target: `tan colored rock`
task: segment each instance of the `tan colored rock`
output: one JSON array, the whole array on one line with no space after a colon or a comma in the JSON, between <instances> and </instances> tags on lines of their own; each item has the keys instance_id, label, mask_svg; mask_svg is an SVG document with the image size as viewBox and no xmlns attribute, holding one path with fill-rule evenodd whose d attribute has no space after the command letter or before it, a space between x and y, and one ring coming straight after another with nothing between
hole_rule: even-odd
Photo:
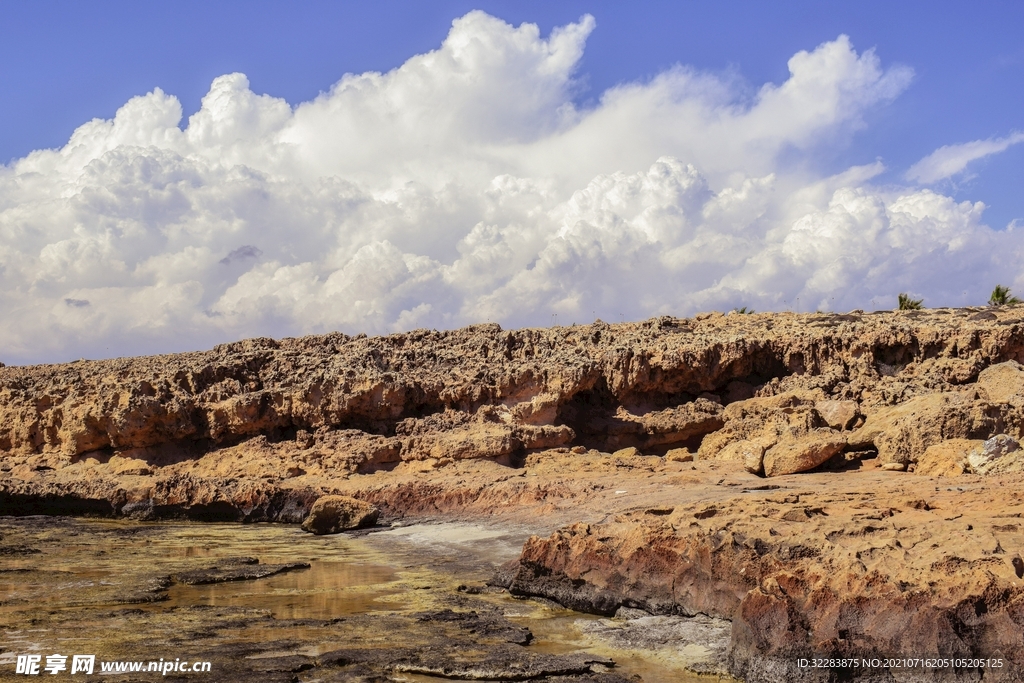
<instances>
[{"instance_id":1,"label":"tan colored rock","mask_svg":"<svg viewBox=\"0 0 1024 683\"><path fill-rule=\"evenodd\" d=\"M763 457L764 474L770 477L803 472L817 467L844 449L847 444L844 438L827 429L820 429L798 437L781 441L767 450Z\"/></svg>"},{"instance_id":2,"label":"tan colored rock","mask_svg":"<svg viewBox=\"0 0 1024 683\"><path fill-rule=\"evenodd\" d=\"M723 412L725 424L722 429L704 438L698 451L698 459L741 459L734 453L725 451L731 444L741 441L754 441L766 449L770 448L782 438L795 438L825 425L814 406L822 398L819 391L798 391L740 401L728 405Z\"/></svg>"},{"instance_id":3,"label":"tan colored rock","mask_svg":"<svg viewBox=\"0 0 1024 683\"><path fill-rule=\"evenodd\" d=\"M706 399L698 399L694 401L659 411L653 411L640 416L638 421L642 426L645 435L644 446L655 446L682 442L694 437L710 433L723 426L722 409L719 404Z\"/></svg>"},{"instance_id":4,"label":"tan colored rock","mask_svg":"<svg viewBox=\"0 0 1024 683\"><path fill-rule=\"evenodd\" d=\"M972 392L957 391L953 392L926 394L896 406L879 409L869 414L865 424L847 438L852 448L874 445L878 451L880 463L892 462L907 465L918 460L930 446L952 439L986 438L1002 426L1002 415L999 409L986 401L976 400Z\"/></svg>"},{"instance_id":5,"label":"tan colored rock","mask_svg":"<svg viewBox=\"0 0 1024 683\"><path fill-rule=\"evenodd\" d=\"M756 441L742 440L731 443L718 454L717 460L742 462L745 469L753 474L761 474L763 470L763 458L765 451L765 447Z\"/></svg>"},{"instance_id":6,"label":"tan colored rock","mask_svg":"<svg viewBox=\"0 0 1024 683\"><path fill-rule=\"evenodd\" d=\"M889 462L881 465L880 469L884 471L897 471L901 472L906 471L907 467L905 464L897 462Z\"/></svg>"},{"instance_id":7,"label":"tan colored rock","mask_svg":"<svg viewBox=\"0 0 1024 683\"><path fill-rule=\"evenodd\" d=\"M860 416L859 406L856 401L827 399L815 402L815 408L827 425L836 430L844 430L852 428Z\"/></svg>"},{"instance_id":8,"label":"tan colored rock","mask_svg":"<svg viewBox=\"0 0 1024 683\"><path fill-rule=\"evenodd\" d=\"M981 440L963 439L952 439L929 446L918 459L915 473L930 476L959 476L969 469L967 457L970 452L985 442Z\"/></svg>"},{"instance_id":9,"label":"tan colored rock","mask_svg":"<svg viewBox=\"0 0 1024 683\"><path fill-rule=\"evenodd\" d=\"M620 449L612 453L612 457L618 459L628 459L643 456L643 453L635 447L628 447L626 448Z\"/></svg>"},{"instance_id":10,"label":"tan colored rock","mask_svg":"<svg viewBox=\"0 0 1024 683\"><path fill-rule=\"evenodd\" d=\"M977 384L980 393L992 403L1009 403L1019 405L1024 402L1024 366L1014 360L990 366L981 371L978 377Z\"/></svg>"},{"instance_id":11,"label":"tan colored rock","mask_svg":"<svg viewBox=\"0 0 1024 683\"><path fill-rule=\"evenodd\" d=\"M689 449L683 448L677 448L675 449L671 449L666 453L665 458L667 461L674 462L689 462L694 460L694 454Z\"/></svg>"},{"instance_id":12,"label":"tan colored rock","mask_svg":"<svg viewBox=\"0 0 1024 683\"><path fill-rule=\"evenodd\" d=\"M705 398L696 399L676 406L653 411L649 406L620 406L611 414L594 411L584 411L575 425L592 439L598 437L610 450L634 445L643 450L669 445L681 444L719 429L723 425L721 405Z\"/></svg>"},{"instance_id":13,"label":"tan colored rock","mask_svg":"<svg viewBox=\"0 0 1024 683\"><path fill-rule=\"evenodd\" d=\"M379 513L377 508L369 504L351 497L338 495L327 495L317 499L312 506L308 515L301 525L303 530L318 535L334 534L348 530L371 526L376 523Z\"/></svg>"},{"instance_id":14,"label":"tan colored rock","mask_svg":"<svg viewBox=\"0 0 1024 683\"><path fill-rule=\"evenodd\" d=\"M706 614L731 618L730 674L742 680L772 683L827 680L825 676L811 678L795 659L799 653L815 654L836 643L847 657L884 657L887 652L945 654L967 647L979 657L1002 657L1006 671L1024 671L1024 634L1019 625L1024 601L1024 566L1015 549L1024 543L1022 476L1013 474L1000 482L1001 494L983 486L935 487L908 477L870 469L839 474L820 472L803 475L795 488L780 480L782 492L750 494L739 487L718 486L672 491L672 512L657 516L639 508L608 518L606 522L566 525L548 537L534 536L525 543L520 563L509 574L507 584L512 594L543 596L586 611L610 614L623 604L662 614ZM644 504L649 509L664 501L655 498ZM969 619L970 628L951 628Z\"/></svg>"}]
</instances>

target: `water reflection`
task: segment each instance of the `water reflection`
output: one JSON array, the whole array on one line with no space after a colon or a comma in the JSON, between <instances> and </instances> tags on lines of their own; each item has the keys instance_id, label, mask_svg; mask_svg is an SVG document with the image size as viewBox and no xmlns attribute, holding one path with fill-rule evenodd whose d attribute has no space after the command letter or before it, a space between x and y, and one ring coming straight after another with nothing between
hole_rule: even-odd
<instances>
[{"instance_id":1,"label":"water reflection","mask_svg":"<svg viewBox=\"0 0 1024 683\"><path fill-rule=\"evenodd\" d=\"M398 579L395 570L388 566L371 564L354 564L338 561L316 561L309 569L292 571L256 581L245 581L193 586L177 585L170 588L168 606L191 605L226 606L269 609L276 619L327 619L393 607L376 602L379 597L396 593L399 589L382 587L375 589L367 587L390 583Z\"/></svg>"}]
</instances>

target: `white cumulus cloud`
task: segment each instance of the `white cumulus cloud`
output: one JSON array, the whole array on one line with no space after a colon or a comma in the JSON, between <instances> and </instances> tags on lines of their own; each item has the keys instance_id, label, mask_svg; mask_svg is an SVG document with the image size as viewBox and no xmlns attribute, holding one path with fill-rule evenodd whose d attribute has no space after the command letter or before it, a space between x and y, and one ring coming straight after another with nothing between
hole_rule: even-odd
<instances>
[{"instance_id":1,"label":"white cumulus cloud","mask_svg":"<svg viewBox=\"0 0 1024 683\"><path fill-rule=\"evenodd\" d=\"M86 122L61 149L39 150L0 169L0 360L11 363L191 349L250 335L284 336L335 330L376 333L420 327L448 328L489 319L510 326L631 319L745 305L762 310L893 306L897 293L907 290L935 305L983 301L996 281L1014 286L1024 238L1020 231L993 231L982 222L983 204L956 201L928 190L875 187L880 162L825 176L815 171L818 151L849 140L868 112L896 98L913 76L906 67L885 67L873 52L858 53L845 35L792 57L787 80L749 93L728 80L678 65L646 81L615 86L587 108L575 105L577 69L595 22L589 15L544 37L534 25L511 26L479 11L455 20L443 45L386 73L348 74L314 100L296 104L252 92L244 74L217 77L198 111L186 120L178 99L158 89L130 100L111 119Z\"/></svg>"}]
</instances>

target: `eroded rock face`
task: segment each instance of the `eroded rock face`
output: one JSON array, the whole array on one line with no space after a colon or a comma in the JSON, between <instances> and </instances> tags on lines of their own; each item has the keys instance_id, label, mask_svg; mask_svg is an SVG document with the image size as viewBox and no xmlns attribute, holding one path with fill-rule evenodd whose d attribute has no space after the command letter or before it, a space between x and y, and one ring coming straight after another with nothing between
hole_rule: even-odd
<instances>
[{"instance_id":1,"label":"eroded rock face","mask_svg":"<svg viewBox=\"0 0 1024 683\"><path fill-rule=\"evenodd\" d=\"M796 662L799 657L882 657L895 652L927 656L1003 657L1006 680L1019 680L1024 668L1024 568L1016 550L1023 541L1024 488L1020 477L1001 481L1002 499L993 507L992 492L978 483L964 489L927 487L926 497L916 497L899 482L919 476L878 471L846 478L819 472L801 493L755 489L732 492L711 488L705 498L666 508L622 513L609 523L569 525L547 538L533 537L525 546L520 560L503 571L497 580L518 595L541 595L580 610L609 615L622 606L638 607L656 614L704 614L732 619L731 672L747 681L833 680L827 672L801 671ZM846 672L870 680L886 680L887 671ZM975 680L980 672L974 669L953 676L948 680Z\"/></svg>"}]
</instances>

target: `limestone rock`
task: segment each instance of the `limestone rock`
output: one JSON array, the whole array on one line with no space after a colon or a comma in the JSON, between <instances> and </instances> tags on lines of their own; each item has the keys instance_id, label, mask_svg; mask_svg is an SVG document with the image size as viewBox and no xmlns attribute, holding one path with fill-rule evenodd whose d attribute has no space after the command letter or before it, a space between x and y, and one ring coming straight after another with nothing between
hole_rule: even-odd
<instances>
[{"instance_id":1,"label":"limestone rock","mask_svg":"<svg viewBox=\"0 0 1024 683\"><path fill-rule=\"evenodd\" d=\"M333 534L348 530L371 526L376 523L379 513L377 508L367 503L347 496L333 495L319 497L314 503L307 517L302 524L302 529L316 535Z\"/></svg>"},{"instance_id":2,"label":"limestone rock","mask_svg":"<svg viewBox=\"0 0 1024 683\"><path fill-rule=\"evenodd\" d=\"M990 475L1024 471L1024 454L1018 441L1005 434L999 434L986 441L979 447L972 450L968 455L968 461L970 468L973 473L984 475Z\"/></svg>"},{"instance_id":3,"label":"limestone rock","mask_svg":"<svg viewBox=\"0 0 1024 683\"><path fill-rule=\"evenodd\" d=\"M742 440L731 443L720 452L717 459L727 461L737 461L742 462L745 469L753 474L761 474L763 470L763 458L765 451L764 446L754 441Z\"/></svg>"},{"instance_id":4,"label":"limestone rock","mask_svg":"<svg viewBox=\"0 0 1024 683\"><path fill-rule=\"evenodd\" d=\"M845 430L853 427L860 416L859 406L856 401L827 399L815 402L815 409L829 427L838 430Z\"/></svg>"},{"instance_id":5,"label":"limestone rock","mask_svg":"<svg viewBox=\"0 0 1024 683\"><path fill-rule=\"evenodd\" d=\"M879 459L883 464L892 462L907 465L918 460L930 446L952 439L968 439L987 438L1004 425L1001 411L989 402L975 399L972 393L960 391L927 394L898 405L879 409L869 414L863 427L850 435L848 441L852 447L874 446L878 451Z\"/></svg>"},{"instance_id":6,"label":"limestone rock","mask_svg":"<svg viewBox=\"0 0 1024 683\"><path fill-rule=\"evenodd\" d=\"M993 403L1012 403L1019 404L1024 403L1024 368L1017 361L1009 361L993 365L982 370L978 377L977 386L986 398Z\"/></svg>"},{"instance_id":7,"label":"limestone rock","mask_svg":"<svg viewBox=\"0 0 1024 683\"><path fill-rule=\"evenodd\" d=\"M766 451L763 457L764 474L769 477L802 472L815 468L843 450L847 444L845 438L827 429L820 429L795 438L781 441Z\"/></svg>"},{"instance_id":8,"label":"limestone rock","mask_svg":"<svg viewBox=\"0 0 1024 683\"><path fill-rule=\"evenodd\" d=\"M915 473L922 475L937 476L958 476L968 471L968 454L973 450L981 446L985 441L966 439L951 439L929 446L926 450L918 459Z\"/></svg>"},{"instance_id":9,"label":"limestone rock","mask_svg":"<svg viewBox=\"0 0 1024 683\"><path fill-rule=\"evenodd\" d=\"M664 458L668 461L673 462L689 462L694 459L694 455L688 448L678 448L674 449L670 449L666 454Z\"/></svg>"}]
</instances>

